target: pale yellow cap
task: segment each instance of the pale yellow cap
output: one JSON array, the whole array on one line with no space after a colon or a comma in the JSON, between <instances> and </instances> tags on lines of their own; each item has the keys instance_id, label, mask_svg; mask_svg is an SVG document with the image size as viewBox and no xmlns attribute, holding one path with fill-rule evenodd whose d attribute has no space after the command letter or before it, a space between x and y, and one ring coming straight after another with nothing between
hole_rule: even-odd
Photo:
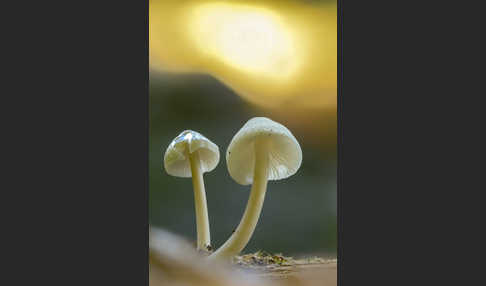
<instances>
[{"instance_id":1,"label":"pale yellow cap","mask_svg":"<svg viewBox=\"0 0 486 286\"><path fill-rule=\"evenodd\" d=\"M256 138L267 138L269 145L269 165L268 180L280 180L291 176L296 173L300 167L302 160L302 152L299 144L294 136L286 127L281 124L264 117L256 117L249 120L237 133L233 138L227 150L226 155L227 166L231 177L238 183L242 185L248 185L253 183L255 156L254 143Z\"/></svg>"},{"instance_id":2,"label":"pale yellow cap","mask_svg":"<svg viewBox=\"0 0 486 286\"><path fill-rule=\"evenodd\" d=\"M171 142L166 151L164 157L164 165L166 172L170 175L178 177L192 177L189 158L189 155L195 152L199 152L200 164L202 173L211 171L216 167L219 162L220 155L218 146L199 133L191 130L186 130L181 133Z\"/></svg>"}]
</instances>

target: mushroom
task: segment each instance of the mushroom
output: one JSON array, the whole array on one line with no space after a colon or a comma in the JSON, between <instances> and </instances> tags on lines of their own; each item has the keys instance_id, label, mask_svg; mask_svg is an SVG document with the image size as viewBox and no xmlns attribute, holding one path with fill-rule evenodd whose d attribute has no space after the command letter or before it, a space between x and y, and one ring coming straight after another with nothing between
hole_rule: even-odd
<instances>
[{"instance_id":1,"label":"mushroom","mask_svg":"<svg viewBox=\"0 0 486 286\"><path fill-rule=\"evenodd\" d=\"M164 165L166 172L170 175L178 177L192 177L194 193L197 231L197 249L207 251L210 247L210 231L205 190L203 178L203 173L211 171L216 167L219 162L219 147L199 133L191 130L185 130L180 134L171 142L166 151L164 157Z\"/></svg>"},{"instance_id":2,"label":"mushroom","mask_svg":"<svg viewBox=\"0 0 486 286\"><path fill-rule=\"evenodd\" d=\"M242 185L252 184L250 195L244 214L237 228L228 240L215 252L208 257L212 258L229 258L241 252L249 241L255 229L263 206L268 180L280 180L291 176L296 173L302 163L302 152L299 144L290 131L283 125L264 117L256 117L249 120L238 132L233 138L227 150L226 156L227 166L231 177L238 183Z\"/></svg>"}]
</instances>

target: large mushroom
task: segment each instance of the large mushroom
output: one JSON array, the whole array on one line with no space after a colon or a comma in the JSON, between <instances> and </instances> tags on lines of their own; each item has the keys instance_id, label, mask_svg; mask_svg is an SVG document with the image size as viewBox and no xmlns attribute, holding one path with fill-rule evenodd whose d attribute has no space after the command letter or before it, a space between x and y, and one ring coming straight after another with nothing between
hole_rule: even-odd
<instances>
[{"instance_id":1,"label":"large mushroom","mask_svg":"<svg viewBox=\"0 0 486 286\"><path fill-rule=\"evenodd\" d=\"M241 252L249 241L255 229L263 206L268 180L278 180L286 178L296 173L302 163L302 152L299 144L290 131L283 125L264 117L256 117L249 120L238 132L233 138L227 150L226 156L227 166L231 177L238 183L242 185L252 184L250 195L244 214L237 228L231 236L219 249L209 256L211 259L218 258L229 258Z\"/></svg>"},{"instance_id":2,"label":"large mushroom","mask_svg":"<svg viewBox=\"0 0 486 286\"><path fill-rule=\"evenodd\" d=\"M199 133L191 130L185 130L180 134L171 142L166 151L164 157L164 165L166 172L170 175L178 177L192 177L194 193L197 233L197 246L198 250L209 250L211 241L205 189L203 177L203 173L211 171L216 167L219 162L220 155L218 146Z\"/></svg>"}]
</instances>

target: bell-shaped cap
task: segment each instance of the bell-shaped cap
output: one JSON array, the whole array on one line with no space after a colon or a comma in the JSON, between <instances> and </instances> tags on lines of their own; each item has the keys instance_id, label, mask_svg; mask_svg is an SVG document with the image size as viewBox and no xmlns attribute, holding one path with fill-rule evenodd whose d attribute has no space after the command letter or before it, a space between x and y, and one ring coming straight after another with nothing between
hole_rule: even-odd
<instances>
[{"instance_id":1,"label":"bell-shaped cap","mask_svg":"<svg viewBox=\"0 0 486 286\"><path fill-rule=\"evenodd\" d=\"M189 155L195 152L199 152L201 173L212 171L216 167L219 162L220 155L218 146L199 133L191 130L185 130L180 134L171 142L166 151L164 157L164 165L166 172L170 175L178 177L192 177Z\"/></svg>"},{"instance_id":2,"label":"bell-shaped cap","mask_svg":"<svg viewBox=\"0 0 486 286\"><path fill-rule=\"evenodd\" d=\"M269 164L268 176L268 180L280 180L291 176L296 173L300 167L302 160L302 152L299 144L291 132L284 126L276 122L264 117L256 117L249 120L237 133L233 138L227 150L226 155L227 166L231 177L238 183L242 185L248 185L253 183L254 168L255 162L255 140L259 138L267 140Z\"/></svg>"}]
</instances>

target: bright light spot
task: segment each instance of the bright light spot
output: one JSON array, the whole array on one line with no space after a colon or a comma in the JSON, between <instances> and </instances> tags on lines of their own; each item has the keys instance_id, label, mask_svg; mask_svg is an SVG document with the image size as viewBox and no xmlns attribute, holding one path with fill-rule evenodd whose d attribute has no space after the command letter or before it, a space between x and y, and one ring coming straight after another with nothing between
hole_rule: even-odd
<instances>
[{"instance_id":1,"label":"bright light spot","mask_svg":"<svg viewBox=\"0 0 486 286\"><path fill-rule=\"evenodd\" d=\"M289 30L274 12L267 9L238 4L211 3L196 7L189 16L189 28L196 45L203 53L213 56L222 61L226 64L243 71L276 78L286 78L295 72L299 63L292 36Z\"/></svg>"},{"instance_id":2,"label":"bright light spot","mask_svg":"<svg viewBox=\"0 0 486 286\"><path fill-rule=\"evenodd\" d=\"M190 141L192 138L193 137L191 133L187 133L184 137L184 139Z\"/></svg>"}]
</instances>

